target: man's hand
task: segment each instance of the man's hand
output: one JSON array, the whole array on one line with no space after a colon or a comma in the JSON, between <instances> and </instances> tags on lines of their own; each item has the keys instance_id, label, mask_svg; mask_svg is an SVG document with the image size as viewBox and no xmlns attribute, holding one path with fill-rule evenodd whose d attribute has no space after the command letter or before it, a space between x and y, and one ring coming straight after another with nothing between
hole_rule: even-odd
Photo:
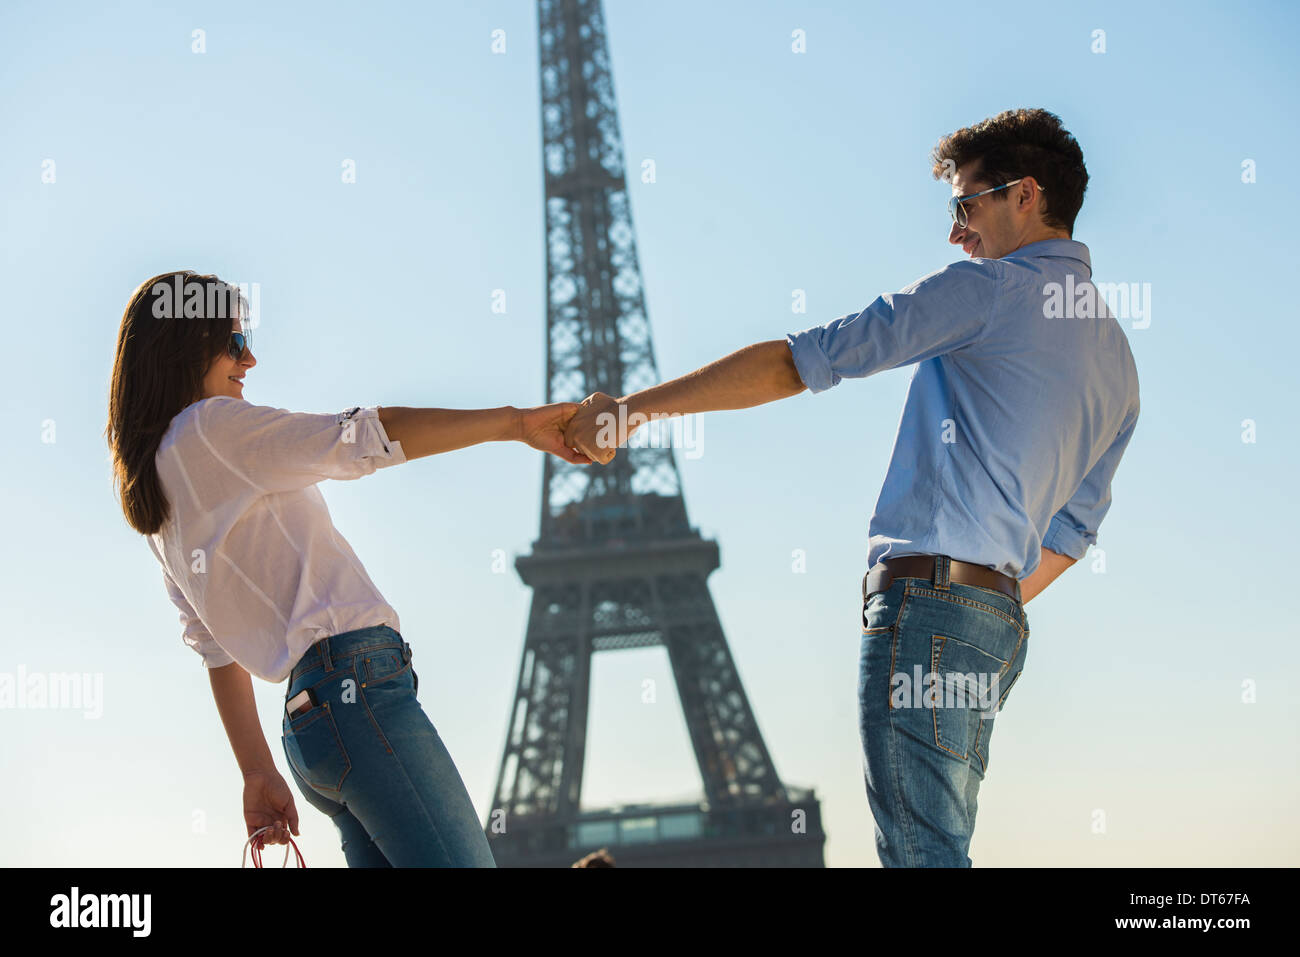
<instances>
[{"instance_id":1,"label":"man's hand","mask_svg":"<svg viewBox=\"0 0 1300 957\"><path fill-rule=\"evenodd\" d=\"M288 844L288 832L299 837L298 816L290 789L280 774L274 771L249 771L244 773L243 807L248 837L264 826L273 825L275 830L258 836L254 841L259 850L270 844Z\"/></svg>"},{"instance_id":2,"label":"man's hand","mask_svg":"<svg viewBox=\"0 0 1300 957\"><path fill-rule=\"evenodd\" d=\"M584 400L576 413L569 421L564 434L564 444L578 450L590 459L603 465L608 463L615 457L618 447L623 444L639 422L630 425L625 419L620 423L620 401L602 392L595 392ZM620 425L629 425L626 435L619 435Z\"/></svg>"},{"instance_id":3,"label":"man's hand","mask_svg":"<svg viewBox=\"0 0 1300 957\"><path fill-rule=\"evenodd\" d=\"M518 440L536 449L553 454L573 464L591 464L593 460L581 451L575 451L567 438L565 427L580 409L579 404L570 402L562 402L518 410Z\"/></svg>"}]
</instances>

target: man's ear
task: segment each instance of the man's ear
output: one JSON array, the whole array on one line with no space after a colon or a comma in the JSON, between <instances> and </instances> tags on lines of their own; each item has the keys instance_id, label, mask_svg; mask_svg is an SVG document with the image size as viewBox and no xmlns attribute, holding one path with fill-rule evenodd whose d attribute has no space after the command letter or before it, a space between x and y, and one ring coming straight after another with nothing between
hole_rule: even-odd
<instances>
[{"instance_id":1,"label":"man's ear","mask_svg":"<svg viewBox=\"0 0 1300 957\"><path fill-rule=\"evenodd\" d=\"M1042 192L1033 176L1025 176L1016 187L1016 192L1018 209L1027 209L1037 196L1041 204Z\"/></svg>"}]
</instances>

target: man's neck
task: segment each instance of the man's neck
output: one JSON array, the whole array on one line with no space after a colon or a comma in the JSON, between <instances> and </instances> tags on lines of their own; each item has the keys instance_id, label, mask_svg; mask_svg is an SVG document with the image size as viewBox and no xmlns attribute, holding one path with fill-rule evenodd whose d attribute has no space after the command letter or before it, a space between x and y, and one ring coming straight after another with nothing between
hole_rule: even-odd
<instances>
[{"instance_id":1,"label":"man's neck","mask_svg":"<svg viewBox=\"0 0 1300 957\"><path fill-rule=\"evenodd\" d=\"M1073 239L1067 231L1059 229L1052 229L1044 227L1037 230L1023 237L1021 242L1012 251L1016 250L1032 243L1053 239Z\"/></svg>"}]
</instances>

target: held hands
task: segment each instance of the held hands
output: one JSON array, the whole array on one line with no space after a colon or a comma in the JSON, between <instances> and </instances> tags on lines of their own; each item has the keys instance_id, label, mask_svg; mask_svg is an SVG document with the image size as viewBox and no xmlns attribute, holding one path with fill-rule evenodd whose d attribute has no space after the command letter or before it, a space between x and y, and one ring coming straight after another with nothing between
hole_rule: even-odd
<instances>
[{"instance_id":1,"label":"held hands","mask_svg":"<svg viewBox=\"0 0 1300 957\"><path fill-rule=\"evenodd\" d=\"M248 837L264 826L274 826L274 830L263 834L254 839L259 850L270 844L288 844L288 832L299 837L298 816L290 789L281 775L273 771L245 771L244 779L243 807Z\"/></svg>"},{"instance_id":2,"label":"held hands","mask_svg":"<svg viewBox=\"0 0 1300 957\"><path fill-rule=\"evenodd\" d=\"M579 404L570 402L561 402L536 407L520 409L518 416L518 439L533 448L553 454L568 462L575 464L591 464L592 460L585 454L574 450L565 439L565 427L579 409Z\"/></svg>"},{"instance_id":3,"label":"held hands","mask_svg":"<svg viewBox=\"0 0 1300 957\"><path fill-rule=\"evenodd\" d=\"M609 463L615 457L618 447L624 444L640 422L635 421L629 426L627 411L621 402L602 392L595 392L582 402L577 412L569 421L564 433L564 445L577 449L590 459L603 465Z\"/></svg>"},{"instance_id":4,"label":"held hands","mask_svg":"<svg viewBox=\"0 0 1300 957\"><path fill-rule=\"evenodd\" d=\"M626 414L619 401L601 392L595 392L581 403L563 402L519 410L519 439L531 447L553 454L573 464L608 464L639 422L635 422L629 427Z\"/></svg>"}]
</instances>

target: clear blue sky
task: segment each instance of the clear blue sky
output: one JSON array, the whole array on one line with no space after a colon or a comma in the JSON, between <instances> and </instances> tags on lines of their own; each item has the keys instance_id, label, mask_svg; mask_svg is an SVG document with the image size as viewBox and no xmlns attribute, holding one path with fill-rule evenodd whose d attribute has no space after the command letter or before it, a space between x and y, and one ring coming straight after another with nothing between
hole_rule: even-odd
<instances>
[{"instance_id":1,"label":"clear blue sky","mask_svg":"<svg viewBox=\"0 0 1300 957\"><path fill-rule=\"evenodd\" d=\"M926 154L940 135L1014 105L1051 108L1081 141L1092 180L1074 236L1091 248L1096 280L1151 283L1151 324L1128 333L1139 366L1144 410L1099 537L1105 573L1088 556L1031 604L1028 666L997 726L971 854L977 865L1297 865L1300 840L1288 823L1300 797L1295 675L1300 635L1291 611L1297 444L1293 241L1297 11L1291 4L1009 5L957 14L917 5L606 0L611 51L629 167L653 158L658 182L631 181L632 204L660 375L672 378L746 344L832 320L957 258L943 207L950 189L930 178ZM103 431L114 337L128 293L150 274L187 267L261 285L261 317L245 399L315 413L376 404L475 408L544 400L544 273L535 4L465 2L420 4L5 4L0 11L0 268L11 340L0 379L6 519L0 558L0 670L101 674L104 714L0 709L0 838L6 864L233 866L244 837L240 779L198 656L184 646L154 558L114 503ZM707 416L700 458L678 456L690 519L722 546L710 590L780 775L821 794L831 866L876 866L855 718L859 611L870 515L888 463L910 368L752 410ZM493 573L493 552L524 553L537 534L542 458L521 445L491 445L422 460L357 481L322 485L336 522L399 615L421 679L420 699L451 750L483 820L500 760L531 595L512 571ZM597 656L584 804L685 797L700 787L662 648ZM343 865L334 828L298 796L308 864ZM283 687L256 681L259 710L277 761ZM644 678L659 679L659 704L640 703ZM793 289L807 290L807 314L791 314ZM492 30L506 30L506 54L491 53ZM357 183L339 182L344 159L356 161ZM791 52L792 30L806 31L807 53ZM202 28L208 52L191 53L191 31ZM494 289L506 290L507 313L491 312ZM1258 182L1242 183L1243 160L1255 160ZM1105 29L1106 53L1091 53L1094 29ZM808 571L792 572L793 550L804 549Z\"/></svg>"}]
</instances>

